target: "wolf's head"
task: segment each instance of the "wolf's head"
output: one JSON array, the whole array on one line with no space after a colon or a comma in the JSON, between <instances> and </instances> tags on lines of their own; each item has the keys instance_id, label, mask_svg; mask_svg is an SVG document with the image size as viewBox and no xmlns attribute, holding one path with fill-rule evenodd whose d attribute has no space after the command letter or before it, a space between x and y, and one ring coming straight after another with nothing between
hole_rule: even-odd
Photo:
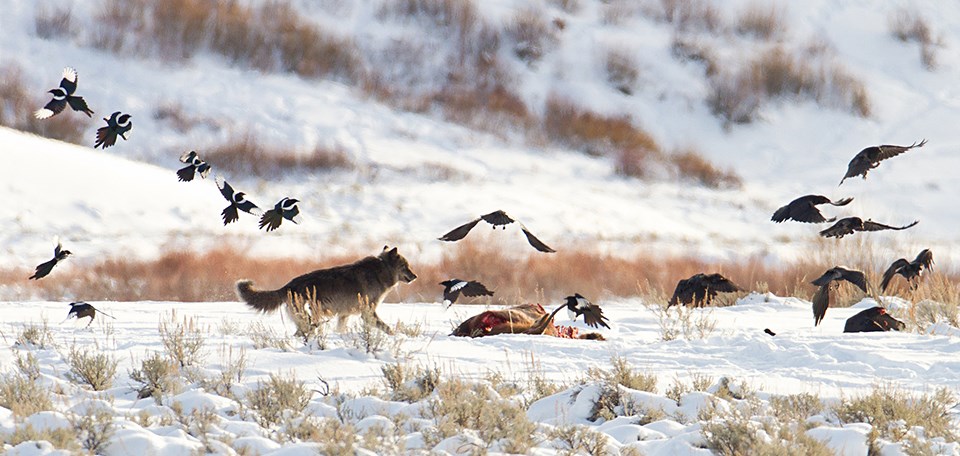
<instances>
[{"instance_id":1,"label":"wolf's head","mask_svg":"<svg viewBox=\"0 0 960 456\"><path fill-rule=\"evenodd\" d=\"M400 280L409 283L415 280L417 276L410 268L408 262L403 256L399 254L396 247L390 249L385 245L383 250L379 257L383 262L389 266L392 270L396 272Z\"/></svg>"}]
</instances>

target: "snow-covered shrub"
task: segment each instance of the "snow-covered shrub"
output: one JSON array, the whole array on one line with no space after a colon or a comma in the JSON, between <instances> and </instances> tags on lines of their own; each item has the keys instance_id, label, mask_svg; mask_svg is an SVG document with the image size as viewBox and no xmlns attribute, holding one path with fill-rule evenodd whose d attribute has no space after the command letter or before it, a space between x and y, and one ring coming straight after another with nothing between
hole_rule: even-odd
<instances>
[{"instance_id":1,"label":"snow-covered shrub","mask_svg":"<svg viewBox=\"0 0 960 456\"><path fill-rule=\"evenodd\" d=\"M913 41L920 45L921 62L929 71L937 68L937 51L943 45L941 37L935 35L927 19L922 16L917 11L904 8L901 8L890 14L888 21L890 32L899 40L905 42Z\"/></svg>"},{"instance_id":2,"label":"snow-covered shrub","mask_svg":"<svg viewBox=\"0 0 960 456\"><path fill-rule=\"evenodd\" d=\"M97 349L79 348L74 344L69 349L66 358L71 370L64 375L67 379L75 383L80 383L88 385L95 391L101 391L111 387L119 361L108 353L97 353Z\"/></svg>"},{"instance_id":3,"label":"snow-covered shrub","mask_svg":"<svg viewBox=\"0 0 960 456\"><path fill-rule=\"evenodd\" d=\"M251 410L256 412L256 420L262 427L269 427L282 423L285 413L292 412L299 415L309 403L311 395L310 391L306 389L303 382L291 376L271 375L266 382L258 381L256 387L248 393L246 399Z\"/></svg>"},{"instance_id":4,"label":"snow-covered shrub","mask_svg":"<svg viewBox=\"0 0 960 456\"><path fill-rule=\"evenodd\" d=\"M165 354L181 368L190 367L202 363L204 356L202 350L205 340L205 330L199 327L195 318L184 316L182 322L178 321L176 311L171 311L168 319L159 321L159 330L161 341L165 349Z\"/></svg>"},{"instance_id":5,"label":"snow-covered shrub","mask_svg":"<svg viewBox=\"0 0 960 456\"><path fill-rule=\"evenodd\" d=\"M155 352L141 361L141 366L128 372L130 379L140 385L134 388L138 394L138 398L152 397L157 404L161 403L163 394L178 394L182 387L176 364L168 356Z\"/></svg>"}]
</instances>

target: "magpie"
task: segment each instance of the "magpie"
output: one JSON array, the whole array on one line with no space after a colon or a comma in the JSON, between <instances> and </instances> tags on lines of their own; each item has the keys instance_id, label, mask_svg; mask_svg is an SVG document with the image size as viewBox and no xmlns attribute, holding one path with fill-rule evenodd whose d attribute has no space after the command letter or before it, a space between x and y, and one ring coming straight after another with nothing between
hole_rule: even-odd
<instances>
[{"instance_id":1,"label":"magpie","mask_svg":"<svg viewBox=\"0 0 960 456\"><path fill-rule=\"evenodd\" d=\"M237 221L239 218L238 210L240 210L256 216L262 215L262 210L253 203L246 199L244 192L236 192L231 185L224 180L222 176L217 176L215 180L218 188L223 196L230 203L221 213L224 225Z\"/></svg>"},{"instance_id":2,"label":"magpie","mask_svg":"<svg viewBox=\"0 0 960 456\"><path fill-rule=\"evenodd\" d=\"M187 182L192 181L197 173L202 178L206 178L211 169L211 166L201 159L195 151L191 150L182 154L179 159L180 162L188 164L187 166L178 170L177 173L179 180Z\"/></svg>"},{"instance_id":3,"label":"magpie","mask_svg":"<svg viewBox=\"0 0 960 456\"><path fill-rule=\"evenodd\" d=\"M102 119L107 122L107 126L99 128L96 133L96 141L94 148L100 147L103 149L115 145L118 135L125 140L128 139L127 135L132 128L132 124L130 120L131 116L128 114L122 114L120 111L112 113L110 117Z\"/></svg>"},{"instance_id":4,"label":"magpie","mask_svg":"<svg viewBox=\"0 0 960 456\"><path fill-rule=\"evenodd\" d=\"M57 246L55 247L54 258L37 266L34 274L27 279L31 279L38 280L48 275L59 262L64 260L73 253L68 250L64 250L59 240Z\"/></svg>"},{"instance_id":5,"label":"magpie","mask_svg":"<svg viewBox=\"0 0 960 456\"><path fill-rule=\"evenodd\" d=\"M301 221L300 212L298 206L299 200L286 197L284 197L275 205L273 209L268 210L263 213L260 219L259 228L265 228L268 232L276 229L281 225L283 218L297 224Z\"/></svg>"},{"instance_id":6,"label":"magpie","mask_svg":"<svg viewBox=\"0 0 960 456\"><path fill-rule=\"evenodd\" d=\"M67 317L64 321L74 317L78 319L88 317L90 318L87 327L91 325L97 313L98 312L115 320L115 317L98 310L91 305L82 301L70 303L71 307L68 313Z\"/></svg>"},{"instance_id":7,"label":"magpie","mask_svg":"<svg viewBox=\"0 0 960 456\"><path fill-rule=\"evenodd\" d=\"M448 307L455 303L458 298L461 294L468 297L485 296L491 296L495 293L487 289L482 283L475 281L467 281L456 279L450 279L438 283L445 287L443 293L444 299L443 303Z\"/></svg>"},{"instance_id":8,"label":"magpie","mask_svg":"<svg viewBox=\"0 0 960 456\"><path fill-rule=\"evenodd\" d=\"M59 87L48 91L54 97L44 107L34 112L34 116L38 119L47 119L61 112L68 105L75 111L82 112L92 118L93 111L89 109L85 101L82 97L74 95L77 87L77 81L78 79L76 70L68 67L63 70L62 79Z\"/></svg>"}]
</instances>

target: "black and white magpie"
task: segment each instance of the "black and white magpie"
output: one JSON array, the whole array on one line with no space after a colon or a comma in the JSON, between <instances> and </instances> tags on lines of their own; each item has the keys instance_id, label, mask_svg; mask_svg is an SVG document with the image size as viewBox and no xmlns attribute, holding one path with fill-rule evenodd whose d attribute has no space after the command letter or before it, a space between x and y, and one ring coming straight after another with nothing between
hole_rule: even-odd
<instances>
[{"instance_id":1,"label":"black and white magpie","mask_svg":"<svg viewBox=\"0 0 960 456\"><path fill-rule=\"evenodd\" d=\"M197 174L202 178L206 178L211 169L211 166L200 158L196 151L192 150L181 155L179 159L180 162L187 164L187 166L178 170L177 173L179 180L187 182L192 181Z\"/></svg>"},{"instance_id":2,"label":"black and white magpie","mask_svg":"<svg viewBox=\"0 0 960 456\"><path fill-rule=\"evenodd\" d=\"M301 220L299 207L298 206L299 200L286 197L283 197L272 209L265 211L261 217L259 224L259 228L265 228L268 232L276 229L281 225L283 218L298 224Z\"/></svg>"},{"instance_id":3,"label":"black and white magpie","mask_svg":"<svg viewBox=\"0 0 960 456\"><path fill-rule=\"evenodd\" d=\"M239 217L238 211L243 211L256 216L262 215L263 211L253 203L246 199L244 192L236 192L231 185L224 180L221 176L217 176L215 180L218 188L223 196L230 203L221 213L224 225L237 221Z\"/></svg>"},{"instance_id":4,"label":"black and white magpie","mask_svg":"<svg viewBox=\"0 0 960 456\"><path fill-rule=\"evenodd\" d=\"M444 299L443 303L449 307L455 302L461 294L468 297L485 296L491 296L495 293L487 289L482 283L475 281L466 281L458 279L450 279L438 283L445 287L443 293Z\"/></svg>"},{"instance_id":5,"label":"black and white magpie","mask_svg":"<svg viewBox=\"0 0 960 456\"><path fill-rule=\"evenodd\" d=\"M129 139L127 135L132 128L132 124L130 120L131 116L128 114L122 114L120 111L112 113L110 117L102 119L107 122L107 126L99 128L96 133L96 142L94 148L100 147L104 149L114 145L118 136L122 137L125 140Z\"/></svg>"},{"instance_id":6,"label":"black and white magpie","mask_svg":"<svg viewBox=\"0 0 960 456\"><path fill-rule=\"evenodd\" d=\"M91 117L93 113L88 107L85 101L82 97L74 95L77 87L77 81L78 79L76 70L68 67L63 70L62 79L59 87L48 91L54 97L44 107L34 112L34 116L38 119L47 119L61 112L68 105L75 111L82 112Z\"/></svg>"},{"instance_id":7,"label":"black and white magpie","mask_svg":"<svg viewBox=\"0 0 960 456\"><path fill-rule=\"evenodd\" d=\"M54 258L37 266L34 274L27 279L31 279L38 280L48 275L57 264L73 253L68 250L64 250L59 240L57 246L55 247Z\"/></svg>"}]
</instances>

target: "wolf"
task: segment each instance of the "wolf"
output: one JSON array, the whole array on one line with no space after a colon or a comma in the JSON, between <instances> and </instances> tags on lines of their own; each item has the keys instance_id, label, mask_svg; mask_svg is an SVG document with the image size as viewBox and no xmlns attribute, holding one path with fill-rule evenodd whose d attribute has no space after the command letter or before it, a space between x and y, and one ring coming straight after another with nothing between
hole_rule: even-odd
<instances>
[{"instance_id":1,"label":"wolf","mask_svg":"<svg viewBox=\"0 0 960 456\"><path fill-rule=\"evenodd\" d=\"M369 319L380 329L389 334L393 333L377 314L376 310L387 294L401 281L409 284L418 277L410 268L407 260L399 254L396 247L391 249L386 246L379 255L365 257L353 263L314 271L294 278L281 288L270 291L257 290L250 279L242 279L236 283L238 295L247 305L261 312L272 312L287 302L287 313L291 313L289 300L296 299L319 304L319 311L326 317L338 316L338 331L346 330L346 319L351 315L359 314Z\"/></svg>"}]
</instances>

